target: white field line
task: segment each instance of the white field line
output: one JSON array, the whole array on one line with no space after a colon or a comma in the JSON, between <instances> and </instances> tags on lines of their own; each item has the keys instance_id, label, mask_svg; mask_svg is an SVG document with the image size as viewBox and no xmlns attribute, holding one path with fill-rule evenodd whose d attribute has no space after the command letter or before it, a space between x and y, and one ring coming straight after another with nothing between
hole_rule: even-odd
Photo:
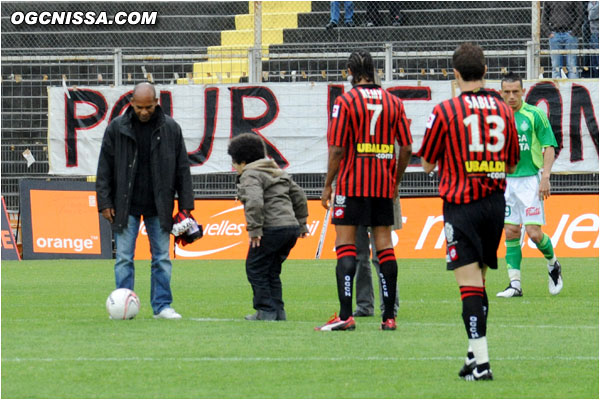
<instances>
[{"instance_id":1,"label":"white field line","mask_svg":"<svg viewBox=\"0 0 600 400\"><path fill-rule=\"evenodd\" d=\"M496 324L491 324L491 327L508 328L531 329L599 329L598 325L530 325ZM397 322L400 329L404 326L415 326L438 327L447 327L464 326L462 322L449 323L405 322L398 318ZM186 318L190 320L201 322L239 322L250 323L243 319L229 319L207 318ZM357 325L379 326L380 322L357 321ZM291 323L313 324L316 322L304 321L288 321L285 323ZM270 322L279 324L282 322L272 321Z\"/></svg>"},{"instance_id":2,"label":"white field line","mask_svg":"<svg viewBox=\"0 0 600 400\"><path fill-rule=\"evenodd\" d=\"M464 360L464 357L447 356L431 357L380 357L376 356L362 357L358 356L354 357L350 356L344 357L101 357L29 358L2 358L2 362L26 363L37 362L151 362L163 362L167 361L172 362L336 362L359 361L455 361ZM541 357L514 356L516 357L494 357L493 361L533 361L537 362L548 361L599 361L598 356L563 356Z\"/></svg>"},{"instance_id":3,"label":"white field line","mask_svg":"<svg viewBox=\"0 0 600 400\"><path fill-rule=\"evenodd\" d=\"M599 330L599 325L537 325L533 324L529 325L521 324L492 323L491 328L528 329L552 329L561 330L580 329ZM465 325L460 321L449 323L407 322L398 319L397 321L399 330L405 327L462 327ZM209 318L211 317L188 318L184 317L183 320L187 320L201 322L215 322L219 323L223 322L246 323L259 323L254 321L250 322L242 318ZM151 323L155 323L156 320L152 318L139 318L136 320L131 320L126 322L116 321L109 321L107 317L107 322L112 323L135 323L135 321L139 321ZM18 322L31 322L40 321L37 319L32 319L22 318L12 319L4 318L3 323ZM361 326L379 326L380 322L376 321L358 321L357 324ZM289 321L285 324L299 324L318 325L319 321ZM97 318L78 319L87 322L99 320ZM67 318L54 320L57 322L62 321L73 321ZM264 321L270 323L282 324L281 322L273 321Z\"/></svg>"}]
</instances>

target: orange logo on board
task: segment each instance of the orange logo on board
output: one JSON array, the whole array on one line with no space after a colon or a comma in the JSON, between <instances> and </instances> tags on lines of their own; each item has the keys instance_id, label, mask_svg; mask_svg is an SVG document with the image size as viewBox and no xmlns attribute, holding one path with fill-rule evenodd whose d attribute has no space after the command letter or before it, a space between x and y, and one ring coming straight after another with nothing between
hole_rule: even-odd
<instances>
[{"instance_id":1,"label":"orange logo on board","mask_svg":"<svg viewBox=\"0 0 600 400\"><path fill-rule=\"evenodd\" d=\"M30 194L31 198L33 252L41 253L101 254L100 228L98 221L98 213L96 205L96 194L92 191L73 191L31 190ZM53 204L53 212L48 212L48 204Z\"/></svg>"}]
</instances>

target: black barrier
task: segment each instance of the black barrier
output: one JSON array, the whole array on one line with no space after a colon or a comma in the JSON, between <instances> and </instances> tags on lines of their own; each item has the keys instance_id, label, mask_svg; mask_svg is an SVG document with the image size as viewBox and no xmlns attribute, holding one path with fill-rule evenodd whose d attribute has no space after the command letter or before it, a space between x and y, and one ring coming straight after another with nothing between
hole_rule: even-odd
<instances>
[{"instance_id":1,"label":"black barrier","mask_svg":"<svg viewBox=\"0 0 600 400\"><path fill-rule=\"evenodd\" d=\"M2 197L1 230L1 260L20 260L20 256L18 252L17 245L13 234L11 228L5 204L4 197Z\"/></svg>"},{"instance_id":2,"label":"black barrier","mask_svg":"<svg viewBox=\"0 0 600 400\"><path fill-rule=\"evenodd\" d=\"M64 181L21 180L20 185L20 208L22 215L22 233L23 259L112 259L111 230L110 225L97 211L96 201L95 184L91 182Z\"/></svg>"}]
</instances>

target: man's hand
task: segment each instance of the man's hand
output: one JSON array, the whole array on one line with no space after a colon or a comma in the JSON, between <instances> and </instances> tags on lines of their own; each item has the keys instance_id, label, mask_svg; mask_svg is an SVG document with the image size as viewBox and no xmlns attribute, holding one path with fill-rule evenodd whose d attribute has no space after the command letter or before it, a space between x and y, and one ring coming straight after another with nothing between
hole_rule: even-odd
<instances>
[{"instance_id":1,"label":"man's hand","mask_svg":"<svg viewBox=\"0 0 600 400\"><path fill-rule=\"evenodd\" d=\"M254 237L250 238L250 247L253 248L260 247L261 236L257 237Z\"/></svg>"},{"instance_id":2,"label":"man's hand","mask_svg":"<svg viewBox=\"0 0 600 400\"><path fill-rule=\"evenodd\" d=\"M329 208L329 203L332 196L332 187L330 186L325 186L322 193L321 199L321 203L324 208L327 209Z\"/></svg>"},{"instance_id":3,"label":"man's hand","mask_svg":"<svg viewBox=\"0 0 600 400\"><path fill-rule=\"evenodd\" d=\"M543 175L540 182L539 191L539 195L541 200L544 200L550 197L550 181L549 177L544 177Z\"/></svg>"},{"instance_id":4,"label":"man's hand","mask_svg":"<svg viewBox=\"0 0 600 400\"><path fill-rule=\"evenodd\" d=\"M106 208L108 209L103 209L101 212L103 217L109 221L112 225L115 214L115 209L113 208Z\"/></svg>"}]
</instances>

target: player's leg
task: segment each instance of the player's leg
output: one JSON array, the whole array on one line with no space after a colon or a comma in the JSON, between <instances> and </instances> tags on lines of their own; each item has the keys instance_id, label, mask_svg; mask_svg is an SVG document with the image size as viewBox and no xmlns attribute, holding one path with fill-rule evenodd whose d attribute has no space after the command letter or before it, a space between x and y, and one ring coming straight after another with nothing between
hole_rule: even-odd
<instances>
[{"instance_id":1,"label":"player's leg","mask_svg":"<svg viewBox=\"0 0 600 400\"><path fill-rule=\"evenodd\" d=\"M521 263L522 259L521 242L521 229L519 225L517 225L506 223L504 229L505 233L506 257L507 270L510 283L508 287L503 291L498 293L497 296L506 298L513 297L518 297L522 296L521 279Z\"/></svg>"},{"instance_id":2,"label":"player's leg","mask_svg":"<svg viewBox=\"0 0 600 400\"><path fill-rule=\"evenodd\" d=\"M394 309L396 300L398 268L393 245L391 233L391 229L394 222L394 212L393 199L381 198L371 198L371 220L377 257L379 261L380 273L379 271L381 293L383 294L384 311L382 315L382 319L381 330L395 330L396 326Z\"/></svg>"},{"instance_id":3,"label":"player's leg","mask_svg":"<svg viewBox=\"0 0 600 400\"><path fill-rule=\"evenodd\" d=\"M522 215L524 211L523 202L520 194L523 190L522 185L523 178L515 178L509 177L507 180L507 185L504 196L505 198L504 229L505 233L506 257L507 270L509 279L509 285L504 291L497 293L497 297L518 297L522 296L521 280L521 262L522 258L521 243L521 227Z\"/></svg>"},{"instance_id":4,"label":"player's leg","mask_svg":"<svg viewBox=\"0 0 600 400\"><path fill-rule=\"evenodd\" d=\"M497 250L503 231L503 220L505 205L505 200L503 194L497 192L479 201L464 205L457 205L445 202L443 207L447 248L447 269L453 271L460 290L463 311L462 315L469 341L468 355L465 364L458 374L466 380L487 380L492 378L487 347L487 317L489 309L485 287L485 274L488 268L497 269Z\"/></svg>"},{"instance_id":5,"label":"player's leg","mask_svg":"<svg viewBox=\"0 0 600 400\"><path fill-rule=\"evenodd\" d=\"M323 331L342 330L351 330L355 329L355 323L352 315L353 291L353 283L356 271L356 247L355 243L357 226L366 224L361 221L364 207L364 199L341 196L334 196L332 219L336 232L336 242L335 240L337 261L336 266L336 277L338 297L340 304L340 308L339 315L334 315L326 324L316 327L315 330Z\"/></svg>"},{"instance_id":6,"label":"player's leg","mask_svg":"<svg viewBox=\"0 0 600 400\"><path fill-rule=\"evenodd\" d=\"M454 269L455 278L460 290L462 305L462 315L469 342L469 351L465 365L458 374L467 380L483 380L492 379L492 375L490 367L486 334L487 326L486 310L484 308L484 271L479 266L479 262L474 262ZM473 357L476 363L473 363Z\"/></svg>"},{"instance_id":7,"label":"player's leg","mask_svg":"<svg viewBox=\"0 0 600 400\"><path fill-rule=\"evenodd\" d=\"M355 323L352 314L352 304L353 282L356 270L356 246L354 242L356 235L356 226L350 225L335 225L336 231L336 253L337 257L336 272L336 277L338 297L340 304L339 316L335 314L328 322L321 326L315 327L315 330L323 331L346 330L355 330Z\"/></svg>"},{"instance_id":8,"label":"player's leg","mask_svg":"<svg viewBox=\"0 0 600 400\"><path fill-rule=\"evenodd\" d=\"M391 226L374 226L373 231L377 253L377 257L379 261L380 271L380 286L383 297L384 309L382 316L382 330L391 330L395 329L395 320L394 309L396 300L398 267L391 237Z\"/></svg>"},{"instance_id":9,"label":"player's leg","mask_svg":"<svg viewBox=\"0 0 600 400\"><path fill-rule=\"evenodd\" d=\"M561 272L561 266L555 256L552 243L549 237L542 232L541 228L545 223L545 216L543 202L539 195L539 191L540 177L538 175L525 178L522 178L527 187L523 187L523 200L526 212L522 215L524 225L528 235L547 260L549 279L548 283L549 291L552 295L558 294L561 290L563 286Z\"/></svg>"},{"instance_id":10,"label":"player's leg","mask_svg":"<svg viewBox=\"0 0 600 400\"><path fill-rule=\"evenodd\" d=\"M339 316L341 320L346 320L352 316L353 283L356 270L356 249L355 240L357 227L350 225L336 225L336 253L337 257L336 272L337 287L338 291L338 296L340 303L340 309Z\"/></svg>"},{"instance_id":11,"label":"player's leg","mask_svg":"<svg viewBox=\"0 0 600 400\"><path fill-rule=\"evenodd\" d=\"M372 259L371 261L376 271L376 276L380 277L381 273L379 260L375 251L372 255ZM382 317L385 310L383 294L383 288L381 284L381 280L379 280L379 298L380 310ZM394 308L394 317L396 317L398 312L399 304L399 295L398 284L396 284L396 290ZM374 250L376 248L374 238L375 237L371 237L371 245Z\"/></svg>"},{"instance_id":12,"label":"player's leg","mask_svg":"<svg viewBox=\"0 0 600 400\"><path fill-rule=\"evenodd\" d=\"M548 277L549 292L554 295L558 294L562 290L563 284L561 265L555 255L553 246L550 238L542 230L540 225L534 224L526 225L526 229L528 236L529 236L546 259L547 263L549 278Z\"/></svg>"}]
</instances>

